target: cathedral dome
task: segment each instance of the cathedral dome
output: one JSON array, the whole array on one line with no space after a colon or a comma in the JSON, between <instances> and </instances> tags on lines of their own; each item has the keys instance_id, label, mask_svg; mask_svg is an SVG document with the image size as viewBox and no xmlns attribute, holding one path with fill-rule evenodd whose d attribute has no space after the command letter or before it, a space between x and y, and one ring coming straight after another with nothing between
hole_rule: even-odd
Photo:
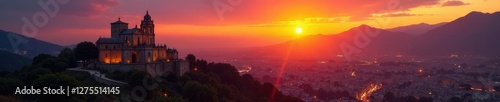
<instances>
[{"instance_id":1,"label":"cathedral dome","mask_svg":"<svg viewBox=\"0 0 500 102\"><path fill-rule=\"evenodd\" d=\"M151 20L151 16L149 15L148 10L145 16L144 15L144 20Z\"/></svg>"}]
</instances>

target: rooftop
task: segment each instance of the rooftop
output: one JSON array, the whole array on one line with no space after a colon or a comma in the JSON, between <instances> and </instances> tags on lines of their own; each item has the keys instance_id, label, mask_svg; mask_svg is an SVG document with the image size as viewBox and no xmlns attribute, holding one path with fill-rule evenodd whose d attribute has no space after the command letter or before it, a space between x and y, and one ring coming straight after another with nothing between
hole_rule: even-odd
<instances>
[{"instance_id":1,"label":"rooftop","mask_svg":"<svg viewBox=\"0 0 500 102\"><path fill-rule=\"evenodd\" d=\"M122 39L118 38L99 38L97 41L97 43L104 44L120 44L126 42Z\"/></svg>"}]
</instances>

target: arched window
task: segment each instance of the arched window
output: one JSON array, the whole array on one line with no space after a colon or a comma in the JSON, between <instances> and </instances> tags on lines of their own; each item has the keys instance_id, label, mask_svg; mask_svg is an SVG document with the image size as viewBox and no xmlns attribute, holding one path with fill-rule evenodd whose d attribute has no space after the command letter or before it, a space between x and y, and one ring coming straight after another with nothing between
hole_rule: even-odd
<instances>
[{"instance_id":1,"label":"arched window","mask_svg":"<svg viewBox=\"0 0 500 102\"><path fill-rule=\"evenodd\" d=\"M138 46L140 43L140 38L138 36L137 41Z\"/></svg>"}]
</instances>

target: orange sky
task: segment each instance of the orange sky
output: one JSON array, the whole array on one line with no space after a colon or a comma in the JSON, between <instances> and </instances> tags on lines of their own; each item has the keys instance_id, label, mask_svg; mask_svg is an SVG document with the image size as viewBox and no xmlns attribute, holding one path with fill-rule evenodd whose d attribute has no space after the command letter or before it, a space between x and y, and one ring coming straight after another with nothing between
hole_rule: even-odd
<instances>
[{"instance_id":1,"label":"orange sky","mask_svg":"<svg viewBox=\"0 0 500 102\"><path fill-rule=\"evenodd\" d=\"M366 24L379 28L391 28L399 26L421 23L427 23L432 24L451 21L472 11L491 12L500 11L500 0L296 0L288 1L266 0L243 0L232 4L223 0L217 4L233 10L219 14L213 4L219 0L123 0L119 1L111 0L85 0L83 1L71 1L67 4L59 4L60 10L55 16L48 19L47 25L39 27L39 31L34 37L61 45L68 45L77 43L85 40L94 42L99 37L110 37L109 23L116 21L118 17L129 24L129 29L139 24L147 9L155 22L158 43L162 43L179 48L191 49L196 48L217 48L261 46L275 44L306 35L317 34L334 34L362 24ZM26 17L31 18L35 12L43 11L42 7L35 2L0 1L1 11L13 15L8 17L2 16L0 22L5 22L0 25L0 29L21 33L22 22L19 18ZM294 33L297 27L303 28L303 33L299 35Z\"/></svg>"}]
</instances>

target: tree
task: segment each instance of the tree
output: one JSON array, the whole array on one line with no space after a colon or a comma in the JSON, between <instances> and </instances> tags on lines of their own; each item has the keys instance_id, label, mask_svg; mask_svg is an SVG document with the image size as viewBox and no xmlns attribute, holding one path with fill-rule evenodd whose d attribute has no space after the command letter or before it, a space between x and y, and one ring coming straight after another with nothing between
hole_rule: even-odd
<instances>
[{"instance_id":1,"label":"tree","mask_svg":"<svg viewBox=\"0 0 500 102\"><path fill-rule=\"evenodd\" d=\"M170 82L175 83L179 81L179 77L172 72L167 72L163 74L162 74L161 78L166 79L166 81Z\"/></svg>"},{"instance_id":2,"label":"tree","mask_svg":"<svg viewBox=\"0 0 500 102\"><path fill-rule=\"evenodd\" d=\"M207 66L208 64L206 60L201 59L197 59L196 61L196 65L195 63L196 67L198 67L198 70L202 71L206 71Z\"/></svg>"},{"instance_id":3,"label":"tree","mask_svg":"<svg viewBox=\"0 0 500 102\"><path fill-rule=\"evenodd\" d=\"M8 71L0 71L0 77L5 77L10 73L12 72Z\"/></svg>"},{"instance_id":4,"label":"tree","mask_svg":"<svg viewBox=\"0 0 500 102\"><path fill-rule=\"evenodd\" d=\"M98 48L94 43L86 41L80 43L74 48L74 52L75 54L76 60L82 60L84 62L83 67L86 67L87 62L90 60L97 59L98 57Z\"/></svg>"},{"instance_id":5,"label":"tree","mask_svg":"<svg viewBox=\"0 0 500 102\"><path fill-rule=\"evenodd\" d=\"M52 73L49 69L43 68L39 66L30 65L26 65L28 66L23 67L23 69L19 71L14 71L18 74L14 74L13 76L25 83L27 85L31 85L32 81L36 79L43 75L50 74Z\"/></svg>"},{"instance_id":6,"label":"tree","mask_svg":"<svg viewBox=\"0 0 500 102\"><path fill-rule=\"evenodd\" d=\"M196 59L196 57L192 54L188 54L185 59L186 60L190 62L191 63L195 63Z\"/></svg>"},{"instance_id":7,"label":"tree","mask_svg":"<svg viewBox=\"0 0 500 102\"><path fill-rule=\"evenodd\" d=\"M44 87L49 87L52 89L56 89L61 87L59 86L67 86L71 87L82 86L81 82L77 80L73 77L66 74L58 73L56 74L48 74L41 76L33 81L32 86L36 88L42 89ZM74 96L58 95L29 95L27 96L32 96L28 98L33 98L36 100L43 101L41 102L52 101L72 101L74 97Z\"/></svg>"},{"instance_id":8,"label":"tree","mask_svg":"<svg viewBox=\"0 0 500 102\"><path fill-rule=\"evenodd\" d=\"M49 54L40 54L38 55L33 58L32 65L35 65L40 63L45 60L50 58L54 58L55 60L56 57Z\"/></svg>"},{"instance_id":9,"label":"tree","mask_svg":"<svg viewBox=\"0 0 500 102\"><path fill-rule=\"evenodd\" d=\"M194 102L217 102L218 100L218 93L216 89L210 85L204 84L194 81L188 81L183 87L183 93L182 91L183 96L189 99L189 101Z\"/></svg>"},{"instance_id":10,"label":"tree","mask_svg":"<svg viewBox=\"0 0 500 102\"><path fill-rule=\"evenodd\" d=\"M59 60L64 62L66 63L71 67L76 67L77 63L76 62L76 58L75 54L73 50L69 48L64 48L66 49L61 50L58 56L57 56Z\"/></svg>"},{"instance_id":11,"label":"tree","mask_svg":"<svg viewBox=\"0 0 500 102\"><path fill-rule=\"evenodd\" d=\"M46 58L42 60L43 61L37 63L36 66L41 66L42 68L46 68L51 70L53 72L61 72L63 71L68 67L70 66L66 63L59 61L54 57L46 57Z\"/></svg>"},{"instance_id":12,"label":"tree","mask_svg":"<svg viewBox=\"0 0 500 102\"><path fill-rule=\"evenodd\" d=\"M61 62L58 62L54 63L54 65L55 67L52 68L48 68L53 72L62 72L66 70L67 67L68 69L69 65L67 63Z\"/></svg>"},{"instance_id":13,"label":"tree","mask_svg":"<svg viewBox=\"0 0 500 102\"><path fill-rule=\"evenodd\" d=\"M3 95L13 95L17 87L20 87L24 85L24 83L18 79L10 78L0 78L0 94Z\"/></svg>"},{"instance_id":14,"label":"tree","mask_svg":"<svg viewBox=\"0 0 500 102\"><path fill-rule=\"evenodd\" d=\"M148 73L144 71L134 70L130 70L128 71L123 75L127 75L125 77L125 81L131 86L141 86L143 85L143 81L145 80L145 77L149 77L146 80L149 83L147 84L151 84L149 82L153 81L152 80Z\"/></svg>"},{"instance_id":15,"label":"tree","mask_svg":"<svg viewBox=\"0 0 500 102\"><path fill-rule=\"evenodd\" d=\"M192 54L188 54L185 59L186 60L189 62L189 68L192 69L195 67L196 63L196 57Z\"/></svg>"}]
</instances>

